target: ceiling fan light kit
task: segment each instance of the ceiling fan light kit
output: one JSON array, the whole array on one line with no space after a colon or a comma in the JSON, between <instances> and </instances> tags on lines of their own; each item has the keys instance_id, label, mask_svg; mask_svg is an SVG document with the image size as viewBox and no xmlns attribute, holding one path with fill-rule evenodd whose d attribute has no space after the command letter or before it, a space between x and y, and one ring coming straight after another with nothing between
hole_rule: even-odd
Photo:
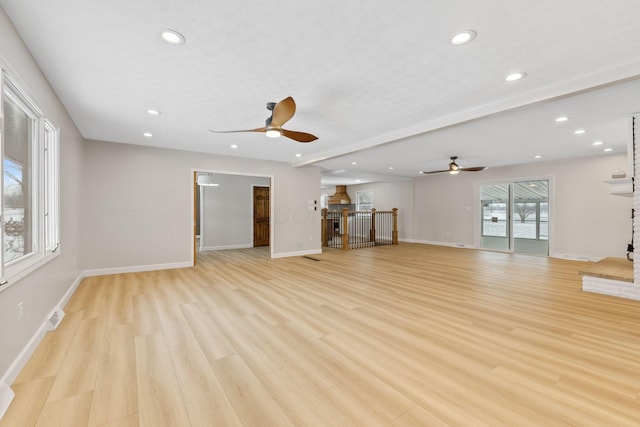
<instances>
[{"instance_id":1,"label":"ceiling fan light kit","mask_svg":"<svg viewBox=\"0 0 640 427\"><path fill-rule=\"evenodd\" d=\"M450 157L451 161L449 164L449 169L443 170L430 171L426 172L424 171L420 171L420 174L432 174L443 173L447 172L452 175L458 174L460 171L467 172L480 172L488 168L485 166L479 166L475 167L461 168L456 162L457 156Z\"/></svg>"},{"instance_id":2,"label":"ceiling fan light kit","mask_svg":"<svg viewBox=\"0 0 640 427\"><path fill-rule=\"evenodd\" d=\"M222 131L210 130L210 132L217 133L259 132L265 133L267 137L276 138L282 135L290 139L303 143L311 142L318 139L316 136L308 133L283 129L282 126L292 118L296 110L296 104L292 97L288 97L277 103L269 102L266 106L267 110L272 111L271 116L266 119L264 127L246 130Z\"/></svg>"}]
</instances>

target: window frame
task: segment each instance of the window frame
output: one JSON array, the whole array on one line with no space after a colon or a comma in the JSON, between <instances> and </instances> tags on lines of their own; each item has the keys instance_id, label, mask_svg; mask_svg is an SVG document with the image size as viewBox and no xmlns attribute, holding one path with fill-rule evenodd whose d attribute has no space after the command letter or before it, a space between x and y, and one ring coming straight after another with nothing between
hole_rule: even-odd
<instances>
[{"instance_id":1,"label":"window frame","mask_svg":"<svg viewBox=\"0 0 640 427\"><path fill-rule=\"evenodd\" d=\"M356 211L369 212L373 209L374 204L373 203L373 190L359 190L361 191L356 191ZM369 197L369 203L361 203L361 194L363 195L368 193ZM361 209L361 205L370 206L370 208L368 209Z\"/></svg>"},{"instance_id":2,"label":"window frame","mask_svg":"<svg viewBox=\"0 0 640 427\"><path fill-rule=\"evenodd\" d=\"M60 170L59 163L60 131L52 119L46 115L27 91L25 86L9 71L7 66L0 61L0 155L3 159L0 163L0 231L3 247L0 253L0 292L50 261L59 255L60 217L60 203L59 190ZM31 180L31 230L32 252L5 262L4 187L5 131L6 133L4 106L7 98L19 108L32 120L33 134L30 140L29 176Z\"/></svg>"}]
</instances>

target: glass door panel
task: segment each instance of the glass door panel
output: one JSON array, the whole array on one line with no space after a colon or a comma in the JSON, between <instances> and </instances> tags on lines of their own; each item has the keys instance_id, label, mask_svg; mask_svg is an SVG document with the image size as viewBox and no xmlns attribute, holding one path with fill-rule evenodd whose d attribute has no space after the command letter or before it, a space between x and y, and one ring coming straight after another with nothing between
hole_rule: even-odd
<instances>
[{"instance_id":1,"label":"glass door panel","mask_svg":"<svg viewBox=\"0 0 640 427\"><path fill-rule=\"evenodd\" d=\"M496 184L494 185L484 185L480 187L481 219L481 247L485 249L499 250L506 251L510 250L510 214L509 210L510 204L510 184Z\"/></svg>"},{"instance_id":2,"label":"glass door panel","mask_svg":"<svg viewBox=\"0 0 640 427\"><path fill-rule=\"evenodd\" d=\"M542 255L548 255L549 191L549 180L536 180L532 181L517 182L513 183L513 214L512 219L513 241L514 252Z\"/></svg>"}]
</instances>

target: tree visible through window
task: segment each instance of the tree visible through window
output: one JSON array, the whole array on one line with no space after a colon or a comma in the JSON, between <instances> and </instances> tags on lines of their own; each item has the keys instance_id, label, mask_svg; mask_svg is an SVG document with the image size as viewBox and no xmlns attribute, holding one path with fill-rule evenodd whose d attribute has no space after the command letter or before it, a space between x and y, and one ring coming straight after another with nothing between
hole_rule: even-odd
<instances>
[{"instance_id":1,"label":"tree visible through window","mask_svg":"<svg viewBox=\"0 0 640 427\"><path fill-rule=\"evenodd\" d=\"M29 113L33 113L20 100L17 96L6 94L3 101L4 115L3 182L4 262L8 263L30 253L32 249L31 192L31 158L35 121Z\"/></svg>"},{"instance_id":2,"label":"tree visible through window","mask_svg":"<svg viewBox=\"0 0 640 427\"><path fill-rule=\"evenodd\" d=\"M28 219L24 215L29 213L29 209L25 209L29 202L27 193L24 188L23 174L23 170L22 166L8 158L4 158L4 207L3 211L4 229L4 248L5 262L9 262L30 252L29 229L24 225L29 223Z\"/></svg>"}]
</instances>

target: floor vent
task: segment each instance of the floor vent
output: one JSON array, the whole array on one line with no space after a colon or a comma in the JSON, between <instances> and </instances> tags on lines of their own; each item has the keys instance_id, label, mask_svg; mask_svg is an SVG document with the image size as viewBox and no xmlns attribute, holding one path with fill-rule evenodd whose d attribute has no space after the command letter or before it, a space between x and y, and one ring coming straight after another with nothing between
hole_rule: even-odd
<instances>
[{"instance_id":1,"label":"floor vent","mask_svg":"<svg viewBox=\"0 0 640 427\"><path fill-rule=\"evenodd\" d=\"M63 318L65 314L61 307L56 307L49 318L47 320L47 330L50 331L55 330Z\"/></svg>"},{"instance_id":2,"label":"floor vent","mask_svg":"<svg viewBox=\"0 0 640 427\"><path fill-rule=\"evenodd\" d=\"M303 256L303 258L304 258L315 261L322 261L322 260L309 256Z\"/></svg>"}]
</instances>

